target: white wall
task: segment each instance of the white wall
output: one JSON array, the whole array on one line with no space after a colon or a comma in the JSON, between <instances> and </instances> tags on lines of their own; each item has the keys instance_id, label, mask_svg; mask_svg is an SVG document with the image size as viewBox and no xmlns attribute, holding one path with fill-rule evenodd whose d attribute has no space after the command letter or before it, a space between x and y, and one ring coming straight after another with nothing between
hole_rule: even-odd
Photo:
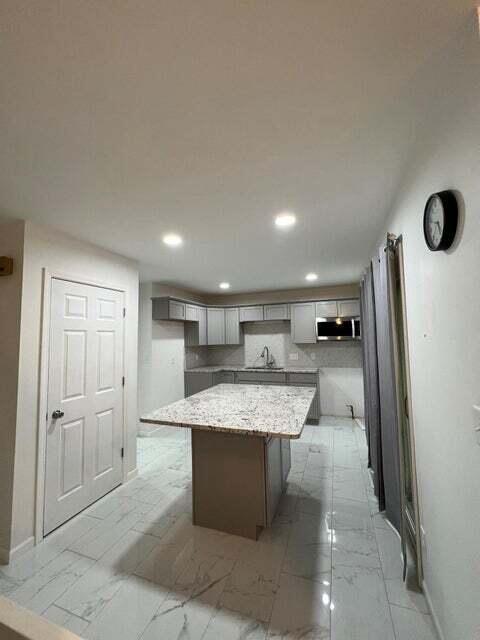
<instances>
[{"instance_id":1,"label":"white wall","mask_svg":"<svg viewBox=\"0 0 480 640\"><path fill-rule=\"evenodd\" d=\"M139 416L143 413L175 401L184 397L184 379L185 357L184 326L182 322L162 321L152 321L151 295L159 296L164 295L174 295L191 298L187 292L182 292L151 283L141 283L140 288L139 344Z\"/></svg>"},{"instance_id":2,"label":"white wall","mask_svg":"<svg viewBox=\"0 0 480 640\"><path fill-rule=\"evenodd\" d=\"M347 405L352 405L355 417L364 417L363 373L362 368L328 367L324 367L319 369L319 380L321 415L346 416L350 417L350 411Z\"/></svg>"},{"instance_id":3,"label":"white wall","mask_svg":"<svg viewBox=\"0 0 480 640\"><path fill-rule=\"evenodd\" d=\"M431 107L429 118L414 134L416 140L403 186L399 192L386 229L404 238L406 293L412 385L413 411L421 508L421 520L426 534L425 581L434 612L446 640L473 640L480 637L480 447L474 434L472 404L480 404L480 45L473 13L471 23L441 55L429 73ZM458 189L464 202L464 226L458 246L449 252L432 253L424 245L422 219L425 202L431 193L448 188Z\"/></svg>"},{"instance_id":4,"label":"white wall","mask_svg":"<svg viewBox=\"0 0 480 640\"><path fill-rule=\"evenodd\" d=\"M128 435L125 443L128 472L134 472L136 465L137 385L138 297L138 270L135 262L72 238L50 228L27 222L25 226L25 236L19 378L13 499L13 514L11 548L16 548L29 542L34 534L34 514L37 462L38 405L39 401L39 370L41 335L42 269L46 268L52 273L115 287L125 290L126 309L125 342L125 409L128 428Z\"/></svg>"},{"instance_id":5,"label":"white wall","mask_svg":"<svg viewBox=\"0 0 480 640\"><path fill-rule=\"evenodd\" d=\"M13 489L13 479L18 383L18 363L20 343L20 326L24 233L24 221L0 222L0 255L14 258L14 270L12 275L0 277L0 506L0 562L7 562L10 545Z\"/></svg>"}]
</instances>

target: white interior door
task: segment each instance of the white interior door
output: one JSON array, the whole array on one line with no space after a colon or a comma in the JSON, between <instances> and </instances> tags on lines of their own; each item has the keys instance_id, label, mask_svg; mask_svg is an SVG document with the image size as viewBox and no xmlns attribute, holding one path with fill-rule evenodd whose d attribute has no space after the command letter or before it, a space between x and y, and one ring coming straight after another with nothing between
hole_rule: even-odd
<instances>
[{"instance_id":1,"label":"white interior door","mask_svg":"<svg viewBox=\"0 0 480 640\"><path fill-rule=\"evenodd\" d=\"M121 483L122 477L123 415L123 293L116 291L53 278L51 292L47 432L46 449L44 535L48 533Z\"/></svg>"}]
</instances>

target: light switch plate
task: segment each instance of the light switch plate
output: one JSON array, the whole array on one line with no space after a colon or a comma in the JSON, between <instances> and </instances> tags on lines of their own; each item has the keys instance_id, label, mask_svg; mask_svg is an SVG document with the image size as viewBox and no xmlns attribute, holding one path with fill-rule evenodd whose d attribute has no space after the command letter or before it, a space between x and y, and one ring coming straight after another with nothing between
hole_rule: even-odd
<instances>
[{"instance_id":1,"label":"light switch plate","mask_svg":"<svg viewBox=\"0 0 480 640\"><path fill-rule=\"evenodd\" d=\"M291 352L289 355L289 359L292 360L298 360L298 352Z\"/></svg>"}]
</instances>

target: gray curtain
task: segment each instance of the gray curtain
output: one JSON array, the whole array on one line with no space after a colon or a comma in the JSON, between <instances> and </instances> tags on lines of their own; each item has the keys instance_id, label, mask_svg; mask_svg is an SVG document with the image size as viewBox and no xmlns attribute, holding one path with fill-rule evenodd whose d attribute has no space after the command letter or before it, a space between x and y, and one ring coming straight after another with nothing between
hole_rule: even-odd
<instances>
[{"instance_id":1,"label":"gray curtain","mask_svg":"<svg viewBox=\"0 0 480 640\"><path fill-rule=\"evenodd\" d=\"M398 431L396 386L390 310L389 271L393 257L391 251L381 247L379 251L378 258L373 260L373 276L377 340L378 371L380 410L380 423L382 462L385 499L385 509L387 517L401 534L402 530L401 522L402 518L400 474L399 436Z\"/></svg>"},{"instance_id":2,"label":"gray curtain","mask_svg":"<svg viewBox=\"0 0 480 640\"><path fill-rule=\"evenodd\" d=\"M383 511L385 507L385 503L380 416L380 404L379 389L375 303L372 263L370 264L361 281L361 314L364 381L364 395L366 434L369 452L369 465L372 471L374 490L379 502L379 508Z\"/></svg>"}]
</instances>

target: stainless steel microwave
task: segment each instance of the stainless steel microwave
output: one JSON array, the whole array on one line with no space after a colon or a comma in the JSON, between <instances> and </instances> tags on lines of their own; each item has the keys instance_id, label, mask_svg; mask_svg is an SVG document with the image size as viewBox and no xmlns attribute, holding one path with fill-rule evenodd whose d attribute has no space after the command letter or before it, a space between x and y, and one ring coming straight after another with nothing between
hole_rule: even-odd
<instances>
[{"instance_id":1,"label":"stainless steel microwave","mask_svg":"<svg viewBox=\"0 0 480 640\"><path fill-rule=\"evenodd\" d=\"M357 340L361 339L360 317L344 317L340 318L330 317L326 318L318 317L316 318L317 334L317 341L336 341Z\"/></svg>"}]
</instances>

